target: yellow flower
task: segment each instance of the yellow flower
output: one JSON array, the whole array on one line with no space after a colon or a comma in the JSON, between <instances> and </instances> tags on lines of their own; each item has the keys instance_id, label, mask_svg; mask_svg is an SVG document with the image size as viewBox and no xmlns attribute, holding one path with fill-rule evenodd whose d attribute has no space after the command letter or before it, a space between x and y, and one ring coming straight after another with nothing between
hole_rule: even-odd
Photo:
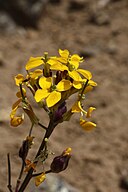
<instances>
[{"instance_id":1,"label":"yellow flower","mask_svg":"<svg viewBox=\"0 0 128 192\"><path fill-rule=\"evenodd\" d=\"M18 108L20 107L20 104L22 100L20 99L14 103L12 107L12 110L10 116L11 120L10 121L11 126L16 127L18 126L23 122L24 118L24 114L23 114L20 116L15 116Z\"/></svg>"},{"instance_id":2,"label":"yellow flower","mask_svg":"<svg viewBox=\"0 0 128 192\"><path fill-rule=\"evenodd\" d=\"M88 111L85 111L82 106L81 101L79 101L75 102L75 103L72 107L72 113L74 113L78 112L76 113L80 112L81 114L81 112L86 115L87 118L91 117L91 115L92 111L96 109L95 107L90 107L89 106Z\"/></svg>"},{"instance_id":3,"label":"yellow flower","mask_svg":"<svg viewBox=\"0 0 128 192\"><path fill-rule=\"evenodd\" d=\"M61 100L61 92L69 90L72 86L72 83L68 80L64 80L66 79L61 80L57 85L54 85L52 81L55 80L50 77L46 78L47 77L41 77L39 80L39 84L41 88L42 89L38 89L35 94L35 98L36 102L40 102L42 99L46 99L47 106L50 107L54 106L57 102Z\"/></svg>"},{"instance_id":4,"label":"yellow flower","mask_svg":"<svg viewBox=\"0 0 128 192\"><path fill-rule=\"evenodd\" d=\"M81 103L82 102L79 101L75 102L75 103L72 108L72 113L79 112L84 112L82 113L87 114L87 112L82 108Z\"/></svg>"},{"instance_id":5,"label":"yellow flower","mask_svg":"<svg viewBox=\"0 0 128 192\"><path fill-rule=\"evenodd\" d=\"M80 124L85 131L89 131L93 130L96 126L96 124L90 121L87 121L81 118L80 119Z\"/></svg>"},{"instance_id":6,"label":"yellow flower","mask_svg":"<svg viewBox=\"0 0 128 192\"><path fill-rule=\"evenodd\" d=\"M26 63L26 70L29 70L39 66L43 64L44 64L44 63L43 59L44 61L44 57L30 57L29 61Z\"/></svg>"},{"instance_id":7,"label":"yellow flower","mask_svg":"<svg viewBox=\"0 0 128 192\"><path fill-rule=\"evenodd\" d=\"M41 69L37 69L34 71L29 73L30 78L35 79L36 79L43 74L43 71Z\"/></svg>"},{"instance_id":8,"label":"yellow flower","mask_svg":"<svg viewBox=\"0 0 128 192\"><path fill-rule=\"evenodd\" d=\"M93 77L92 76L91 72L83 69L78 69L79 67L79 65L82 61L83 63L83 58L76 54L74 54L71 56L69 55L69 51L67 50L59 50L59 53L63 59L64 57L66 61L67 59L67 64L66 64L68 68L68 72L70 77L75 81L82 81L81 75L87 79L89 80ZM61 62L61 59L60 60Z\"/></svg>"},{"instance_id":9,"label":"yellow flower","mask_svg":"<svg viewBox=\"0 0 128 192\"><path fill-rule=\"evenodd\" d=\"M36 171L35 167L36 169L36 164L33 162L32 162L28 159L25 160L26 166L24 172L28 172L31 168L35 171Z\"/></svg>"},{"instance_id":10,"label":"yellow flower","mask_svg":"<svg viewBox=\"0 0 128 192\"><path fill-rule=\"evenodd\" d=\"M10 122L11 126L16 127L20 125L20 123L21 125L24 119L24 115L22 113L22 116L18 116L11 118L11 121Z\"/></svg>"},{"instance_id":11,"label":"yellow flower","mask_svg":"<svg viewBox=\"0 0 128 192\"><path fill-rule=\"evenodd\" d=\"M24 80L24 76L21 74L17 74L19 75L15 76L15 82L18 87L23 81Z\"/></svg>"},{"instance_id":12,"label":"yellow flower","mask_svg":"<svg viewBox=\"0 0 128 192\"><path fill-rule=\"evenodd\" d=\"M44 181L46 177L45 173L40 174L42 175L36 176L35 181L35 185L38 186Z\"/></svg>"},{"instance_id":13,"label":"yellow flower","mask_svg":"<svg viewBox=\"0 0 128 192\"><path fill-rule=\"evenodd\" d=\"M95 107L89 107L87 113L86 112L86 117L89 118L91 117L91 114L93 110L97 110L96 109Z\"/></svg>"},{"instance_id":14,"label":"yellow flower","mask_svg":"<svg viewBox=\"0 0 128 192\"><path fill-rule=\"evenodd\" d=\"M95 107L90 107L89 106L88 111L86 111L84 110L80 101L78 101L73 105L72 109L72 113L77 113L75 112L79 113L77 112L81 113L82 117L84 113L86 116L86 118L90 118L91 116L92 111L96 109ZM80 118L80 124L84 130L89 131L93 129L95 126L96 128L96 124L92 122L84 120L85 119Z\"/></svg>"},{"instance_id":15,"label":"yellow flower","mask_svg":"<svg viewBox=\"0 0 128 192\"><path fill-rule=\"evenodd\" d=\"M86 78L86 80L88 79L89 81L92 77L92 76L91 72L83 69L78 69L79 67L79 65L82 61L83 63L83 58L76 54L72 55L72 56L70 55L68 50L63 50L59 49L59 51L60 57L54 57L54 62L50 63L51 64L50 69L53 70L58 70L62 71L66 70L68 72L69 78L70 76L73 80L73 85L76 89L80 89L82 88L82 84L83 80L82 77Z\"/></svg>"}]
</instances>

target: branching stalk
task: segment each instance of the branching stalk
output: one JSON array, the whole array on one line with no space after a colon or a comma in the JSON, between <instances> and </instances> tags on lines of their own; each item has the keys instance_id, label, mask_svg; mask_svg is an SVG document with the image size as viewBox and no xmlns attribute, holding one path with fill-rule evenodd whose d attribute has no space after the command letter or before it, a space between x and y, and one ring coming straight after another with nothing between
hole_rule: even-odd
<instances>
[{"instance_id":1,"label":"branching stalk","mask_svg":"<svg viewBox=\"0 0 128 192\"><path fill-rule=\"evenodd\" d=\"M44 137L39 149L35 158L37 158L40 154L40 152L44 149L45 145L45 141L46 143L45 139L50 137L50 136L52 133L55 127L53 120L53 118L51 118L49 124L48 128L47 129ZM23 192L26 188L29 182L33 176L32 173L33 175L33 168L31 168L25 178L19 190L17 191L19 192Z\"/></svg>"}]
</instances>

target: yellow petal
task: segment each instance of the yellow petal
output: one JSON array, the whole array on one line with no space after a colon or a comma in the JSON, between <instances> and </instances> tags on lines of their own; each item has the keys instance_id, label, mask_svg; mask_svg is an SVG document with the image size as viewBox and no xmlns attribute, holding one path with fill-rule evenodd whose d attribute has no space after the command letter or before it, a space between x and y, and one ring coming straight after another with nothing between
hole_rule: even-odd
<instances>
[{"instance_id":1,"label":"yellow petal","mask_svg":"<svg viewBox=\"0 0 128 192\"><path fill-rule=\"evenodd\" d=\"M36 79L37 78L43 74L43 71L40 69L35 70L34 72L30 72L29 74L32 79Z\"/></svg>"},{"instance_id":2,"label":"yellow petal","mask_svg":"<svg viewBox=\"0 0 128 192\"><path fill-rule=\"evenodd\" d=\"M77 73L78 72L82 75L87 79L90 80L92 77L92 75L90 71L82 69L77 69Z\"/></svg>"},{"instance_id":3,"label":"yellow petal","mask_svg":"<svg viewBox=\"0 0 128 192\"><path fill-rule=\"evenodd\" d=\"M81 112L81 110L78 105L78 101L73 105L72 110L73 113L77 112Z\"/></svg>"},{"instance_id":4,"label":"yellow petal","mask_svg":"<svg viewBox=\"0 0 128 192\"><path fill-rule=\"evenodd\" d=\"M35 181L35 185L38 186L44 181L46 177L45 173L40 174L42 175L36 176Z\"/></svg>"},{"instance_id":5,"label":"yellow petal","mask_svg":"<svg viewBox=\"0 0 128 192\"><path fill-rule=\"evenodd\" d=\"M59 53L61 57L68 58L69 54L69 51L67 49L63 50L59 49Z\"/></svg>"},{"instance_id":6,"label":"yellow petal","mask_svg":"<svg viewBox=\"0 0 128 192\"><path fill-rule=\"evenodd\" d=\"M68 147L67 149L63 151L63 155L70 155L70 154L72 150L72 148Z\"/></svg>"},{"instance_id":7,"label":"yellow petal","mask_svg":"<svg viewBox=\"0 0 128 192\"><path fill-rule=\"evenodd\" d=\"M52 83L52 78L51 77L45 78L47 77L41 77L39 80L39 84L41 88L45 90L45 89L49 89L51 87Z\"/></svg>"},{"instance_id":8,"label":"yellow petal","mask_svg":"<svg viewBox=\"0 0 128 192\"><path fill-rule=\"evenodd\" d=\"M79 65L79 64L82 59L79 55L75 54L71 56L69 63L74 66L74 69L78 69Z\"/></svg>"},{"instance_id":9,"label":"yellow petal","mask_svg":"<svg viewBox=\"0 0 128 192\"><path fill-rule=\"evenodd\" d=\"M19 99L13 104L12 109L13 110L16 108L18 108L20 103L22 100L23 99Z\"/></svg>"},{"instance_id":10,"label":"yellow petal","mask_svg":"<svg viewBox=\"0 0 128 192\"><path fill-rule=\"evenodd\" d=\"M92 91L93 87L89 85L89 86L86 87L84 91L84 95L85 94L88 92Z\"/></svg>"},{"instance_id":11,"label":"yellow petal","mask_svg":"<svg viewBox=\"0 0 128 192\"><path fill-rule=\"evenodd\" d=\"M43 57L30 57L29 61L27 63L25 68L27 69L25 70L29 70L39 66L43 64L44 64Z\"/></svg>"},{"instance_id":12,"label":"yellow petal","mask_svg":"<svg viewBox=\"0 0 128 192\"><path fill-rule=\"evenodd\" d=\"M18 98L22 98L21 91L18 91L16 94L16 95ZM26 96L26 91L23 87L22 89L23 95Z\"/></svg>"},{"instance_id":13,"label":"yellow petal","mask_svg":"<svg viewBox=\"0 0 128 192\"><path fill-rule=\"evenodd\" d=\"M10 114L10 118L13 119L15 115L18 108L18 106L12 110Z\"/></svg>"},{"instance_id":14,"label":"yellow petal","mask_svg":"<svg viewBox=\"0 0 128 192\"><path fill-rule=\"evenodd\" d=\"M47 97L46 102L48 107L52 107L53 106L59 101L60 101L61 97L61 93L56 91L52 91L54 92L51 92L49 96Z\"/></svg>"},{"instance_id":15,"label":"yellow petal","mask_svg":"<svg viewBox=\"0 0 128 192\"><path fill-rule=\"evenodd\" d=\"M50 67L51 70L60 70L61 71L68 70L68 67L67 66L62 64L59 62L51 66Z\"/></svg>"},{"instance_id":16,"label":"yellow petal","mask_svg":"<svg viewBox=\"0 0 128 192\"><path fill-rule=\"evenodd\" d=\"M88 84L94 87L95 86L97 86L97 83L92 80L89 80Z\"/></svg>"},{"instance_id":17,"label":"yellow petal","mask_svg":"<svg viewBox=\"0 0 128 192\"><path fill-rule=\"evenodd\" d=\"M87 118L91 117L91 114L93 110L97 110L96 109L95 107L89 107L89 108L86 115Z\"/></svg>"},{"instance_id":18,"label":"yellow petal","mask_svg":"<svg viewBox=\"0 0 128 192\"><path fill-rule=\"evenodd\" d=\"M70 71L72 72L68 71L69 76L75 81L82 81L82 79L80 75L79 75L77 71L73 70L75 71Z\"/></svg>"},{"instance_id":19,"label":"yellow petal","mask_svg":"<svg viewBox=\"0 0 128 192\"><path fill-rule=\"evenodd\" d=\"M78 112L82 112L86 114L87 112L82 108L81 103L82 102L78 101L73 105L72 110L73 113Z\"/></svg>"},{"instance_id":20,"label":"yellow petal","mask_svg":"<svg viewBox=\"0 0 128 192\"><path fill-rule=\"evenodd\" d=\"M41 100L46 98L50 93L46 90L38 89L35 94L34 99L35 97L36 102L40 102Z\"/></svg>"},{"instance_id":21,"label":"yellow petal","mask_svg":"<svg viewBox=\"0 0 128 192\"><path fill-rule=\"evenodd\" d=\"M59 92L68 90L72 87L72 83L68 80L62 79L64 80L62 80L58 83L56 87L58 91L61 91Z\"/></svg>"},{"instance_id":22,"label":"yellow petal","mask_svg":"<svg viewBox=\"0 0 128 192\"><path fill-rule=\"evenodd\" d=\"M72 55L70 60L72 61L76 61L79 62L83 60L83 57L81 57L77 54L74 54Z\"/></svg>"},{"instance_id":23,"label":"yellow petal","mask_svg":"<svg viewBox=\"0 0 128 192\"><path fill-rule=\"evenodd\" d=\"M68 61L68 58L64 57L57 57L57 60L63 64L67 65Z\"/></svg>"},{"instance_id":24,"label":"yellow petal","mask_svg":"<svg viewBox=\"0 0 128 192\"><path fill-rule=\"evenodd\" d=\"M24 79L24 76L21 74L17 74L19 75L15 76L15 82L18 87L20 83L21 84Z\"/></svg>"},{"instance_id":25,"label":"yellow petal","mask_svg":"<svg viewBox=\"0 0 128 192\"><path fill-rule=\"evenodd\" d=\"M59 63L57 59L57 57L50 57L47 62L48 64L52 66L53 65L57 63Z\"/></svg>"},{"instance_id":26,"label":"yellow petal","mask_svg":"<svg viewBox=\"0 0 128 192\"><path fill-rule=\"evenodd\" d=\"M19 116L11 118L10 124L12 125L10 126L16 127L20 125L23 121L24 119L24 115L22 113L22 116Z\"/></svg>"},{"instance_id":27,"label":"yellow petal","mask_svg":"<svg viewBox=\"0 0 128 192\"><path fill-rule=\"evenodd\" d=\"M82 87L82 83L78 81L73 81L73 87L77 89L81 89Z\"/></svg>"},{"instance_id":28,"label":"yellow petal","mask_svg":"<svg viewBox=\"0 0 128 192\"><path fill-rule=\"evenodd\" d=\"M85 131L89 131L93 130L96 126L96 124L92 122L84 120L85 119L80 119L80 124Z\"/></svg>"}]
</instances>

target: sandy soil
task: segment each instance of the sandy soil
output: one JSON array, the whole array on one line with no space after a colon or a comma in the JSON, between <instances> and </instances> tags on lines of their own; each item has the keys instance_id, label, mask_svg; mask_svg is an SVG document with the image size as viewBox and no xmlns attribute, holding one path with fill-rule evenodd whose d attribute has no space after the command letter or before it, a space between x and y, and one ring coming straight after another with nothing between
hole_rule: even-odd
<instances>
[{"instance_id":1,"label":"sandy soil","mask_svg":"<svg viewBox=\"0 0 128 192\"><path fill-rule=\"evenodd\" d=\"M59 154L68 146L72 147L73 155L67 170L60 175L81 192L119 192L128 191L128 185L126 182L128 178L128 132L127 128L128 120L128 76L127 72L128 68L128 59L127 55L128 45L128 5L127 0L110 1L106 6L100 4L101 1L88 0L79 9L71 7L71 1L64 1L58 5L49 5L46 10L40 21L38 30L17 28L12 33L0 33L0 123L0 192L7 192L7 168L6 153L11 152L12 168L12 182L14 185L19 169L20 161L17 156L20 145L25 136L30 125L27 122L19 128L12 128L9 124L9 115L12 103L16 100L15 92L16 88L12 77L18 73L25 73L24 66L30 56L38 56L42 55L44 51L48 51L50 55L56 55L59 48L64 49L69 49L71 53L76 53L85 56L85 68L92 71L94 80L98 82L98 86L93 92L88 94L86 101L86 106L96 106L97 110L94 112L93 119L97 124L97 128L92 132L87 133L83 131L79 125L78 116L74 116L71 121L58 126L52 136L49 142L49 149ZM36 137L35 144L32 154L35 154L37 146L41 140L43 133L38 127L35 133ZM35 104L35 109L42 120L42 122L47 123L47 118L43 111L38 111ZM122 177L125 184L126 191L121 188L120 184Z\"/></svg>"}]
</instances>

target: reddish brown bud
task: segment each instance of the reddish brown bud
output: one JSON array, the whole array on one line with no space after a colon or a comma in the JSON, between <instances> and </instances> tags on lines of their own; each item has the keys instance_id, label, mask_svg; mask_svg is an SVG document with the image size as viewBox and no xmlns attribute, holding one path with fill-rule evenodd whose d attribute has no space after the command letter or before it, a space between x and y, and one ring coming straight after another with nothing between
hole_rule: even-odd
<instances>
[{"instance_id":1,"label":"reddish brown bud","mask_svg":"<svg viewBox=\"0 0 128 192\"><path fill-rule=\"evenodd\" d=\"M54 121L56 122L57 121L61 120L63 118L64 112L65 114L67 110L66 103L67 102L63 102L58 108L55 113Z\"/></svg>"},{"instance_id":2,"label":"reddish brown bud","mask_svg":"<svg viewBox=\"0 0 128 192\"><path fill-rule=\"evenodd\" d=\"M67 148L61 155L54 158L52 162L50 167L52 172L54 173L58 173L66 169L68 165L70 157L71 157L70 150L71 152L71 148Z\"/></svg>"}]
</instances>

